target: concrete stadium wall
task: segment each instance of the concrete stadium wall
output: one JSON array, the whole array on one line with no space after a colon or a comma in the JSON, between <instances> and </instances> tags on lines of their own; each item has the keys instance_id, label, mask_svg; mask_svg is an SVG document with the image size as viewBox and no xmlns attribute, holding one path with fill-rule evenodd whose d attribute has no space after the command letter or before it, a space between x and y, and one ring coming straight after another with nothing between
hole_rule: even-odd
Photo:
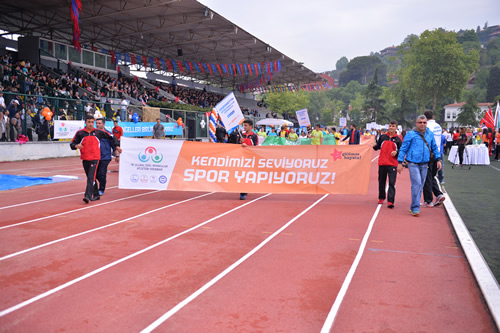
<instances>
[{"instance_id":1,"label":"concrete stadium wall","mask_svg":"<svg viewBox=\"0 0 500 333\"><path fill-rule=\"evenodd\" d=\"M75 151L70 149L69 141L62 141L60 142L30 142L23 144L7 142L3 143L0 143L0 162L29 160L35 160L49 158L81 156L78 150Z\"/></svg>"}]
</instances>

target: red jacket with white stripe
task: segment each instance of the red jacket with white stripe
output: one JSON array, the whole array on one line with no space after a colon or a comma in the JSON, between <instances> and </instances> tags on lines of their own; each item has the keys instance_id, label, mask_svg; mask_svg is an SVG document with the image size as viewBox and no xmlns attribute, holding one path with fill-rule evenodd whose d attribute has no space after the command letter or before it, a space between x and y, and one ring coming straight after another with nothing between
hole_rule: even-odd
<instances>
[{"instance_id":1,"label":"red jacket with white stripe","mask_svg":"<svg viewBox=\"0 0 500 333\"><path fill-rule=\"evenodd\" d=\"M382 134L376 144L373 148L375 150L381 150L379 158L379 165L384 166L398 166L398 160L397 162L398 153L394 156L390 155L393 151L397 151L399 154L399 149L402 143L402 139L396 134L392 137L387 134Z\"/></svg>"},{"instance_id":2,"label":"red jacket with white stripe","mask_svg":"<svg viewBox=\"0 0 500 333\"><path fill-rule=\"evenodd\" d=\"M71 142L70 146L72 150L76 150L76 145L80 143L83 147L81 150L81 159L89 161L92 160L100 160L101 157L100 142L101 139L108 139L113 140L116 146L119 146L119 142L115 137L104 131L95 128L89 132L85 127L77 132Z\"/></svg>"}]
</instances>

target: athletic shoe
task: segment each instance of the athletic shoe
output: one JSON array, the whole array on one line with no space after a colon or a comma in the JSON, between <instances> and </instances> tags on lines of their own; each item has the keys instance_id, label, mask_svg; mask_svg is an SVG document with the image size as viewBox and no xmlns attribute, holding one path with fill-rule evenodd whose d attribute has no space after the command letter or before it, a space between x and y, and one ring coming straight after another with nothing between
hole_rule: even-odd
<instances>
[{"instance_id":1,"label":"athletic shoe","mask_svg":"<svg viewBox=\"0 0 500 333\"><path fill-rule=\"evenodd\" d=\"M92 198L91 201L95 201L100 200L100 196L96 196Z\"/></svg>"},{"instance_id":2,"label":"athletic shoe","mask_svg":"<svg viewBox=\"0 0 500 333\"><path fill-rule=\"evenodd\" d=\"M394 209L394 204L392 202L388 202L387 207L392 209L393 207Z\"/></svg>"},{"instance_id":3,"label":"athletic shoe","mask_svg":"<svg viewBox=\"0 0 500 333\"><path fill-rule=\"evenodd\" d=\"M246 199L246 195L240 194L240 200L245 200Z\"/></svg>"},{"instance_id":4,"label":"athletic shoe","mask_svg":"<svg viewBox=\"0 0 500 333\"><path fill-rule=\"evenodd\" d=\"M102 196L104 193L104 191L99 190L99 196Z\"/></svg>"},{"instance_id":5,"label":"athletic shoe","mask_svg":"<svg viewBox=\"0 0 500 333\"><path fill-rule=\"evenodd\" d=\"M434 206L438 206L441 205L446 198L444 198L446 197L442 194L437 197L436 198L435 203L434 201Z\"/></svg>"},{"instance_id":6,"label":"athletic shoe","mask_svg":"<svg viewBox=\"0 0 500 333\"><path fill-rule=\"evenodd\" d=\"M88 204L90 200L88 197L84 197L83 200L86 204Z\"/></svg>"},{"instance_id":7,"label":"athletic shoe","mask_svg":"<svg viewBox=\"0 0 500 333\"><path fill-rule=\"evenodd\" d=\"M411 215L417 217L420 215L418 211L414 211L410 210Z\"/></svg>"},{"instance_id":8,"label":"athletic shoe","mask_svg":"<svg viewBox=\"0 0 500 333\"><path fill-rule=\"evenodd\" d=\"M378 204L383 204L385 199L379 199L378 202Z\"/></svg>"},{"instance_id":9,"label":"athletic shoe","mask_svg":"<svg viewBox=\"0 0 500 333\"><path fill-rule=\"evenodd\" d=\"M434 203L421 202L420 205L421 207L425 207L430 208L434 206Z\"/></svg>"}]
</instances>

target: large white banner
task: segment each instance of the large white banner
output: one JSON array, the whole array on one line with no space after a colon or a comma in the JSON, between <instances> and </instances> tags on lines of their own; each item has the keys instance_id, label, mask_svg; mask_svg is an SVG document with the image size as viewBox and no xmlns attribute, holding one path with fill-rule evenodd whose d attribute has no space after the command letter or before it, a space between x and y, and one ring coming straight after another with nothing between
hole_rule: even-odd
<instances>
[{"instance_id":1,"label":"large white banner","mask_svg":"<svg viewBox=\"0 0 500 333\"><path fill-rule=\"evenodd\" d=\"M223 123L226 129L229 134L235 129L244 121L244 117L237 101L233 93L231 93L215 106L215 108Z\"/></svg>"},{"instance_id":2,"label":"large white banner","mask_svg":"<svg viewBox=\"0 0 500 333\"><path fill-rule=\"evenodd\" d=\"M297 111L296 112L296 113L300 128L301 127L306 126L306 127L311 125L307 109L302 109Z\"/></svg>"},{"instance_id":3,"label":"large white banner","mask_svg":"<svg viewBox=\"0 0 500 333\"><path fill-rule=\"evenodd\" d=\"M54 122L54 138L57 139L72 139L78 130L79 130L86 126L83 120L78 121L56 120Z\"/></svg>"},{"instance_id":4,"label":"large white banner","mask_svg":"<svg viewBox=\"0 0 500 333\"><path fill-rule=\"evenodd\" d=\"M119 188L133 189L135 188L157 190L166 190L170 181L173 171L184 141L171 140L137 139L122 137L120 143L123 152L120 156L119 169Z\"/></svg>"}]
</instances>

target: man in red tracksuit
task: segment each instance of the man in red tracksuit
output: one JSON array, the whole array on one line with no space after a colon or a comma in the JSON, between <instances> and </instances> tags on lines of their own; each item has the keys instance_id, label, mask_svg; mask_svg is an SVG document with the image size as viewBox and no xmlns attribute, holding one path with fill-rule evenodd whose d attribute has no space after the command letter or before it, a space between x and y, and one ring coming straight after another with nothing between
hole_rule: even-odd
<instances>
[{"instance_id":1,"label":"man in red tracksuit","mask_svg":"<svg viewBox=\"0 0 500 333\"><path fill-rule=\"evenodd\" d=\"M379 199L378 204L382 204L386 198L386 193L385 189L386 185L386 179L389 178L389 187L387 197L387 208L394 208L395 196L395 187L397 172L398 161L397 160L398 153L402 143L401 138L397 135L396 130L398 125L396 121L390 121L388 131L386 134L382 134L377 142L373 147L374 150L381 150L379 157Z\"/></svg>"},{"instance_id":2,"label":"man in red tracksuit","mask_svg":"<svg viewBox=\"0 0 500 333\"><path fill-rule=\"evenodd\" d=\"M243 122L244 132L240 133L240 140L243 147L252 146L257 146L258 144L258 136L253 131L253 121L247 119ZM240 193L240 200L245 200L248 193Z\"/></svg>"},{"instance_id":3,"label":"man in red tracksuit","mask_svg":"<svg viewBox=\"0 0 500 333\"><path fill-rule=\"evenodd\" d=\"M94 117L89 115L85 119L85 127L76 133L70 144L72 150L80 149L83 167L87 176L87 185L83 200L86 204L90 201L95 201L100 199L96 179L97 168L101 157L100 144L100 140L105 139L112 140L117 148L115 149L121 153L118 140L107 132L94 128Z\"/></svg>"}]
</instances>

